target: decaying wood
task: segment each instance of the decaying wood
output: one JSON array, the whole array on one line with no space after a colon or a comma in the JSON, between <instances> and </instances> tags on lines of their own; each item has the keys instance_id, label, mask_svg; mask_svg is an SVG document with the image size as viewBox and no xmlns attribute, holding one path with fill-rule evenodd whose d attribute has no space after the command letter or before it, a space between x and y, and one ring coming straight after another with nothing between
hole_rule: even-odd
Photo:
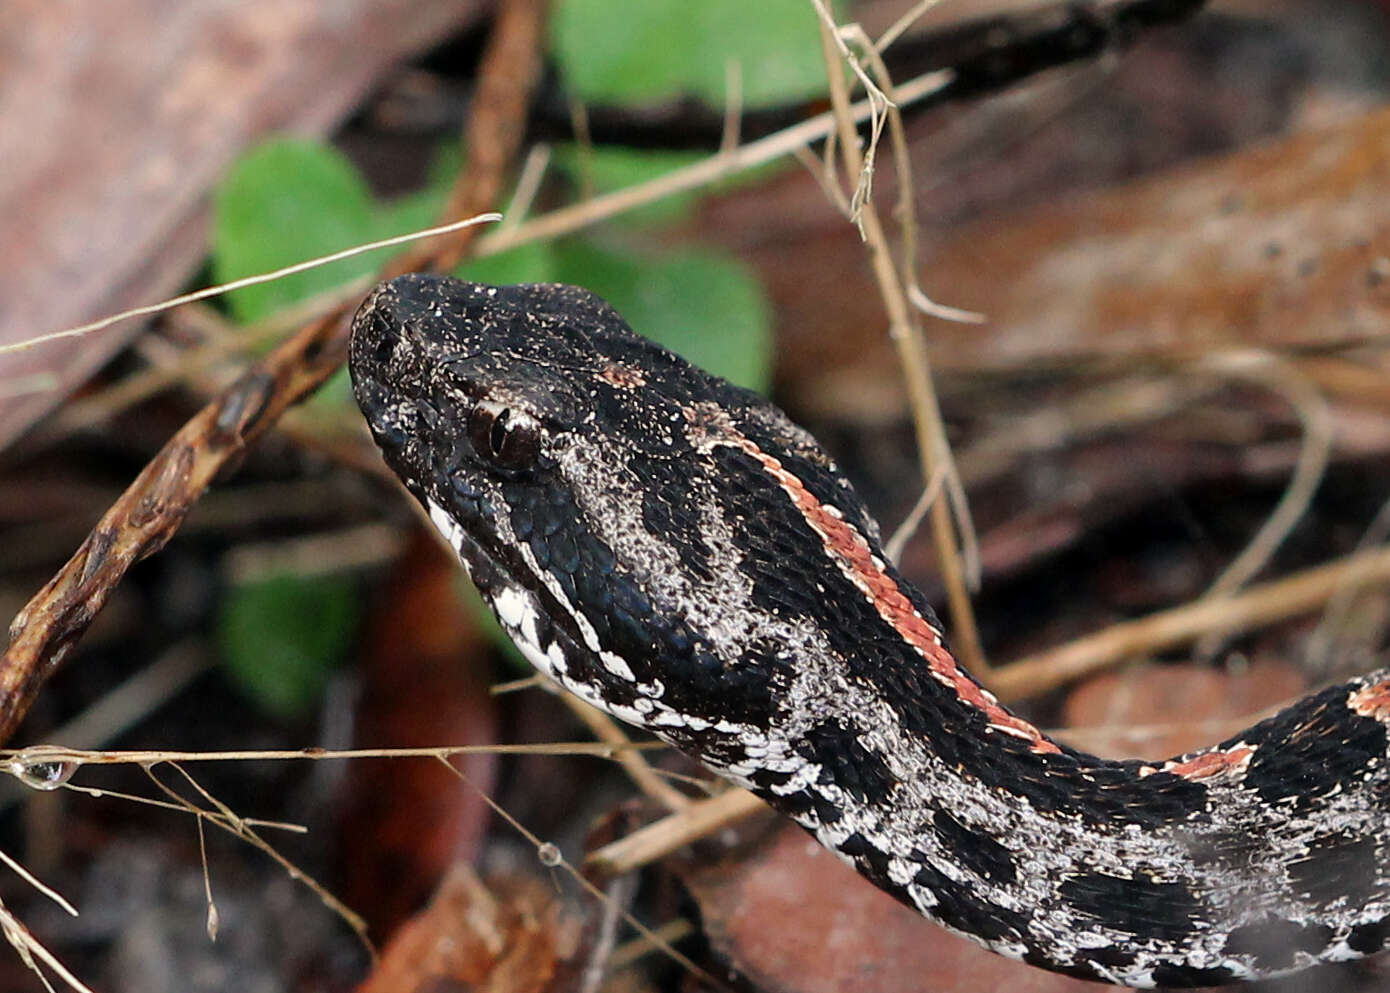
<instances>
[{"instance_id":1,"label":"decaying wood","mask_svg":"<svg viewBox=\"0 0 1390 993\"><path fill-rule=\"evenodd\" d=\"M481 16L483 0L334 0L200 0L169 5L161 0L126 0L118 4L50 4L32 0L7 0L0 12L0 35L6 39L0 70L0 218L0 343L13 343L170 295L202 264L209 190L238 153L261 136L277 132L324 135L353 110L387 69ZM90 376L139 329L134 323L104 333L0 359L0 448ZM33 388L13 397L5 384L32 382Z\"/></svg>"},{"instance_id":2,"label":"decaying wood","mask_svg":"<svg viewBox=\"0 0 1390 993\"><path fill-rule=\"evenodd\" d=\"M103 516L76 553L17 616L10 630L10 643L0 663L0 741L7 740L23 717L42 683L52 674L134 562L159 550L174 535L187 513L219 473L229 466L291 406L318 388L345 361L350 307L344 307L309 324L248 370L180 429ZM514 148L523 121L495 116L527 105L527 95L480 103L468 126L467 143L471 149L489 145ZM521 12L498 19L499 29L525 36L534 47L540 31L527 21L540 19L541 0L511 0L508 6ZM490 153L469 160L467 180L486 188L499 188L502 179L483 177L476 168L505 170L507 158ZM507 69L509 83L529 88L536 75ZM508 36L495 32L492 45L516 57L518 50ZM466 239L437 246L434 251L466 252Z\"/></svg>"}]
</instances>

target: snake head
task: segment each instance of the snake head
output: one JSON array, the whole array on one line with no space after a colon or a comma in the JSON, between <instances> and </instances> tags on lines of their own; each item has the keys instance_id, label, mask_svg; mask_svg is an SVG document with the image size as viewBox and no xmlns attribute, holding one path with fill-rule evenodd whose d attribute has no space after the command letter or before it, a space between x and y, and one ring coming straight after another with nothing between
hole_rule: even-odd
<instances>
[{"instance_id":1,"label":"snake head","mask_svg":"<svg viewBox=\"0 0 1390 993\"><path fill-rule=\"evenodd\" d=\"M437 276L410 275L383 284L370 295L354 319L349 356L355 394L388 463L424 506L513 640L532 663L597 706L686 746L693 727L704 744L719 737L706 729L764 726L778 681L790 681L790 659L798 644L818 635L803 615L823 596L823 541L807 524L805 506L830 506L831 526L858 535L866 549L878 536L864 509L814 441L758 396L710 375L635 333L609 305L584 289L558 285L485 286ZM847 598L862 605L862 594L848 586Z\"/></svg>"},{"instance_id":2,"label":"snake head","mask_svg":"<svg viewBox=\"0 0 1390 993\"><path fill-rule=\"evenodd\" d=\"M367 298L353 321L349 360L355 396L389 464L424 504L437 504L479 536L488 531L499 511L520 514L550 499L586 490L588 482L573 477L581 465L619 478L634 458L687 459L692 451L679 429L683 409L730 387L631 331L617 312L596 295L575 286L536 284L497 287L430 275L406 275L382 284Z\"/></svg>"},{"instance_id":3,"label":"snake head","mask_svg":"<svg viewBox=\"0 0 1390 993\"><path fill-rule=\"evenodd\" d=\"M709 569L680 551L699 542L698 488L707 471L684 431L684 411L726 396L740 402L742 393L632 332L612 307L584 289L555 285L484 286L439 276L409 275L381 284L354 317L349 353L354 392L387 462L427 510L432 521L456 552L508 633L530 661L578 693L631 721L642 722L644 701L670 691L669 680L644 676L666 657L718 670L718 656L684 620L681 605L661 599L660 580L685 575L682 590L714 578Z\"/></svg>"}]
</instances>

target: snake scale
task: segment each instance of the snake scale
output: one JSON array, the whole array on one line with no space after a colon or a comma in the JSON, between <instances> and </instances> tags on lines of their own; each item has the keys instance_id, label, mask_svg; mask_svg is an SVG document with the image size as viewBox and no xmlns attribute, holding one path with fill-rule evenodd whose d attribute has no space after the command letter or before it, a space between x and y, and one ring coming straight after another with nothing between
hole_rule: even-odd
<instances>
[{"instance_id":1,"label":"snake scale","mask_svg":"<svg viewBox=\"0 0 1390 993\"><path fill-rule=\"evenodd\" d=\"M877 885L931 919L1001 954L1055 971L1137 987L1209 985L1280 974L1381 951L1390 937L1390 671L1382 670L1320 692L1217 746L1165 762L1107 761L1061 746L1002 705L953 660L926 600L884 559L876 524L826 453L776 408L636 335L610 306L586 290L560 285L483 286L435 276L403 276L377 287L354 318L350 357L356 398L388 463L425 507L524 656L552 680L619 719L644 728L772 804Z\"/></svg>"}]
</instances>

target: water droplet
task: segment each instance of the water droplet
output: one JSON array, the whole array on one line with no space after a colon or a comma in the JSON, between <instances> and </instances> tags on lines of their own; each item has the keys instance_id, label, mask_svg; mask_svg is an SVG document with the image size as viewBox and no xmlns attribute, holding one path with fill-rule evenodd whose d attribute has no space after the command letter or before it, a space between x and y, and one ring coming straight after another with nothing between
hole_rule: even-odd
<instances>
[{"instance_id":1,"label":"water droplet","mask_svg":"<svg viewBox=\"0 0 1390 993\"><path fill-rule=\"evenodd\" d=\"M553 868L561 865L563 861L563 857L559 847L552 843L546 842L539 845L537 849L537 856L542 865Z\"/></svg>"},{"instance_id":2,"label":"water droplet","mask_svg":"<svg viewBox=\"0 0 1390 993\"><path fill-rule=\"evenodd\" d=\"M70 760L43 759L28 755L20 754L10 759L7 764L8 771L28 787L39 790L50 791L60 788L70 780L82 763Z\"/></svg>"}]
</instances>

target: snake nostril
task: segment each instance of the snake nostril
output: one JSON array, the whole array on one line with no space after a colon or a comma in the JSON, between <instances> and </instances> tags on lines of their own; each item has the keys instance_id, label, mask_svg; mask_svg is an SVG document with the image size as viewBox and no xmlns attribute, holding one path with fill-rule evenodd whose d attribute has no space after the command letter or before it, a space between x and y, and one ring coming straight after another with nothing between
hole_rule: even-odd
<instances>
[{"instance_id":1,"label":"snake nostril","mask_svg":"<svg viewBox=\"0 0 1390 993\"><path fill-rule=\"evenodd\" d=\"M391 360L400 339L391 323L378 313L372 317L372 331L376 340L372 349L372 355L375 362L381 365L387 365Z\"/></svg>"}]
</instances>

